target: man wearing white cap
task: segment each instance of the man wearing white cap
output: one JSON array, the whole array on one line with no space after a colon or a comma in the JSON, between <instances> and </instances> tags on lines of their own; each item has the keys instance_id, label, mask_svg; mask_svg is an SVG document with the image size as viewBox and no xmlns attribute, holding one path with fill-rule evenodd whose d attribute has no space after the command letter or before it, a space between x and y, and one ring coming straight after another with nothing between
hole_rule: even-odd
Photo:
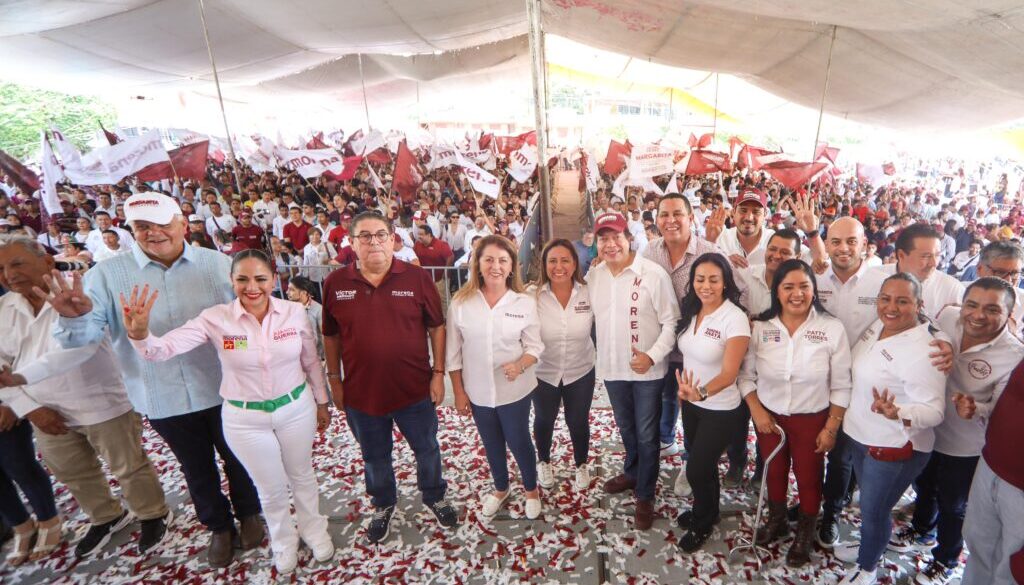
<instances>
[{"instance_id":1,"label":"man wearing white cap","mask_svg":"<svg viewBox=\"0 0 1024 585\"><path fill-rule=\"evenodd\" d=\"M83 281L76 273L71 289L58 278L47 279L50 291L48 301L61 316L54 328L54 334L63 347L77 347L100 341L108 330L122 368L130 400L135 410L146 416L178 458L199 520L213 533L207 554L211 566L223 567L232 563L236 517L240 522L240 541L243 548L259 547L264 537L258 495L250 477L225 442L221 421L221 370L215 349L207 344L163 363L144 362L128 341L118 299L136 286L158 291L160 299L152 312L150 327L154 334L161 335L196 317L203 309L233 300L229 258L218 252L185 244L186 223L178 204L168 196L151 192L133 195L124 204L126 218L137 237L133 252L106 260L89 271ZM223 492L215 453L220 453L230 490L230 504Z\"/></svg>"}]
</instances>

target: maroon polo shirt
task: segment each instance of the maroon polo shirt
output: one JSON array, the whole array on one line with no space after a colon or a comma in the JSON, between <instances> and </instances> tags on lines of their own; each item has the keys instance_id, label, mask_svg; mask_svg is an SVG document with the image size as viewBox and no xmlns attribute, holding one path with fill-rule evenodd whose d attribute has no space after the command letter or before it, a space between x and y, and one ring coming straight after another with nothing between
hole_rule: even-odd
<instances>
[{"instance_id":1,"label":"maroon polo shirt","mask_svg":"<svg viewBox=\"0 0 1024 585\"><path fill-rule=\"evenodd\" d=\"M990 416L986 432L986 443L982 452L985 461L998 477L1020 490L1024 490L1024 458L1019 450L1024 443L1024 360L1013 371L1002 394L996 404Z\"/></svg>"},{"instance_id":2,"label":"maroon polo shirt","mask_svg":"<svg viewBox=\"0 0 1024 585\"><path fill-rule=\"evenodd\" d=\"M333 272L324 280L322 332L324 336L340 335L342 360L344 371L344 401L346 406L373 416L383 416L428 398L432 374L428 346L428 330L445 324L439 295L429 274L422 268L394 259L388 273L376 289L365 279L353 264Z\"/></svg>"},{"instance_id":3,"label":"maroon polo shirt","mask_svg":"<svg viewBox=\"0 0 1024 585\"><path fill-rule=\"evenodd\" d=\"M327 236L327 240L333 244L336 248L340 248L342 240L348 235L348 230L344 227L339 225L332 229Z\"/></svg>"},{"instance_id":4,"label":"maroon polo shirt","mask_svg":"<svg viewBox=\"0 0 1024 585\"><path fill-rule=\"evenodd\" d=\"M308 233L312 226L308 223L304 221L297 226L290 220L282 229L283 239L290 241L293 248L298 254L302 254L304 248L309 242L309 237Z\"/></svg>"},{"instance_id":5,"label":"maroon polo shirt","mask_svg":"<svg viewBox=\"0 0 1024 585\"><path fill-rule=\"evenodd\" d=\"M424 245L418 239L414 245L414 251L420 262L421 266L426 267L441 267L448 266L453 255L451 248L446 242L435 237L432 241L430 245ZM431 272L436 283L444 279L445 270L437 270Z\"/></svg>"},{"instance_id":6,"label":"maroon polo shirt","mask_svg":"<svg viewBox=\"0 0 1024 585\"><path fill-rule=\"evenodd\" d=\"M243 249L260 249L262 245L263 230L254 224L252 224L248 227L239 224L231 231L235 242L241 245Z\"/></svg>"}]
</instances>

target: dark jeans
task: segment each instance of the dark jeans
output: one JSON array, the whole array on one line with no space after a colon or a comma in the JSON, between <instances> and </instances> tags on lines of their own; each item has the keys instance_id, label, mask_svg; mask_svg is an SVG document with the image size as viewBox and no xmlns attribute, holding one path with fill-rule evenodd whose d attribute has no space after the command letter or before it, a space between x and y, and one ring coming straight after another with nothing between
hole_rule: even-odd
<instances>
[{"instance_id":1,"label":"dark jeans","mask_svg":"<svg viewBox=\"0 0 1024 585\"><path fill-rule=\"evenodd\" d=\"M29 520L29 515L15 486L16 483L28 500L38 521L47 521L56 516L57 512L50 477L38 462L33 442L32 427L28 421L22 420L9 431L0 432L0 515L12 528Z\"/></svg>"},{"instance_id":2,"label":"dark jeans","mask_svg":"<svg viewBox=\"0 0 1024 585\"><path fill-rule=\"evenodd\" d=\"M681 405L684 434L690 440L689 456L686 468L687 479L693 490L693 528L698 531L710 530L719 514L720 484L718 470L718 462L730 443L747 420L741 407L723 411L706 409L689 402L685 402Z\"/></svg>"},{"instance_id":3,"label":"dark jeans","mask_svg":"<svg viewBox=\"0 0 1024 585\"><path fill-rule=\"evenodd\" d=\"M592 368L587 374L567 385L563 383L556 387L540 380L533 394L534 418L533 430L539 461L549 463L553 432L560 404L564 404L564 416L573 446L574 461L577 468L588 461L590 432L589 419L595 384L595 372Z\"/></svg>"},{"instance_id":4,"label":"dark jeans","mask_svg":"<svg viewBox=\"0 0 1024 585\"><path fill-rule=\"evenodd\" d=\"M626 453L623 473L637 483L633 493L638 501L654 501L660 464L659 424L661 415L663 379L649 381L605 381L605 385Z\"/></svg>"},{"instance_id":5,"label":"dark jeans","mask_svg":"<svg viewBox=\"0 0 1024 585\"><path fill-rule=\"evenodd\" d=\"M509 476L506 445L511 452L519 467L525 491L537 490L536 453L530 436L529 419L531 399L529 395L516 402L496 407L488 407L471 404L473 416L484 447L496 491L503 492L509 490Z\"/></svg>"},{"instance_id":6,"label":"dark jeans","mask_svg":"<svg viewBox=\"0 0 1024 585\"><path fill-rule=\"evenodd\" d=\"M397 490L392 458L393 448L393 428L396 424L412 450L417 464L417 483L423 502L429 505L437 502L444 498L447 486L442 474L442 465L439 445L437 440L438 420L435 407L429 398L382 416L373 416L349 407L345 408L349 426L360 447L364 462L364 475L367 491L374 506L381 509L397 504Z\"/></svg>"},{"instance_id":7,"label":"dark jeans","mask_svg":"<svg viewBox=\"0 0 1024 585\"><path fill-rule=\"evenodd\" d=\"M865 571L875 570L887 547L892 531L892 512L902 495L924 468L931 454L914 451L910 459L903 461L880 461L868 454L868 447L848 437L847 446L860 485L861 493L860 501L861 515L860 545L857 561L858 566Z\"/></svg>"},{"instance_id":8,"label":"dark jeans","mask_svg":"<svg viewBox=\"0 0 1024 585\"><path fill-rule=\"evenodd\" d=\"M968 497L979 457L959 457L933 452L931 459L917 480L917 496L912 525L917 532L924 534L937 529L937 544L932 550L933 558L947 567L957 567L964 542L962 533L963 523L967 508Z\"/></svg>"},{"instance_id":9,"label":"dark jeans","mask_svg":"<svg viewBox=\"0 0 1024 585\"><path fill-rule=\"evenodd\" d=\"M678 383L675 374L682 369L682 365L678 363L670 363L667 373L663 381L662 394L662 408L659 427L659 439L662 444L673 444L676 440L676 425L679 415Z\"/></svg>"},{"instance_id":10,"label":"dark jeans","mask_svg":"<svg viewBox=\"0 0 1024 585\"><path fill-rule=\"evenodd\" d=\"M248 473L230 449L224 439L221 417L221 405L211 408L177 416L149 420L151 426L164 440L179 462L199 521L214 533L234 529L233 518L243 518L259 514L261 509L257 491ZM216 460L216 454L220 455L229 487L230 505L221 488L221 477Z\"/></svg>"},{"instance_id":11,"label":"dark jeans","mask_svg":"<svg viewBox=\"0 0 1024 585\"><path fill-rule=\"evenodd\" d=\"M823 498L822 514L823 520L832 521L839 517L845 507L850 504L853 488L853 466L849 444L851 440L840 428L838 432L834 448L828 453L825 480L822 492Z\"/></svg>"},{"instance_id":12,"label":"dark jeans","mask_svg":"<svg viewBox=\"0 0 1024 585\"><path fill-rule=\"evenodd\" d=\"M730 443L727 448L726 453L731 468L745 468L748 456L749 424L751 419L749 408L745 401L741 401L740 408L744 420L743 424L735 429L734 434Z\"/></svg>"}]
</instances>

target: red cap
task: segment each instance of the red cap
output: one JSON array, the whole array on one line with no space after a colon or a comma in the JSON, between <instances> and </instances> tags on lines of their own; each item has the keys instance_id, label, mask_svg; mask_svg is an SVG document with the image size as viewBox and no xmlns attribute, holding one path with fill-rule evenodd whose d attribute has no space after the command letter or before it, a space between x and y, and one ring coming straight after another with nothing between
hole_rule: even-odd
<instances>
[{"instance_id":1,"label":"red cap","mask_svg":"<svg viewBox=\"0 0 1024 585\"><path fill-rule=\"evenodd\" d=\"M763 207L767 208L767 196L761 191L754 189L744 190L734 205L738 207L741 204L748 202L755 202Z\"/></svg>"},{"instance_id":2,"label":"red cap","mask_svg":"<svg viewBox=\"0 0 1024 585\"><path fill-rule=\"evenodd\" d=\"M610 212L598 216L595 221L593 230L596 235L601 231L609 229L619 233L627 232L628 226L627 220L620 213Z\"/></svg>"}]
</instances>

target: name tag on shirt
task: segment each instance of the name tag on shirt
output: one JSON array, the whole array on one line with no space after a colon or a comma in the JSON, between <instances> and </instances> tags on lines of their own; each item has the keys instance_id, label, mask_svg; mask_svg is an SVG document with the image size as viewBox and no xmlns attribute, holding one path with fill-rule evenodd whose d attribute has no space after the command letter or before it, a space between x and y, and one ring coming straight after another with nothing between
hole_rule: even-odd
<instances>
[{"instance_id":1,"label":"name tag on shirt","mask_svg":"<svg viewBox=\"0 0 1024 585\"><path fill-rule=\"evenodd\" d=\"M585 302L580 302L575 305L574 310L577 314L583 313L587 313L591 311L591 307L589 303Z\"/></svg>"},{"instance_id":2,"label":"name tag on shirt","mask_svg":"<svg viewBox=\"0 0 1024 585\"><path fill-rule=\"evenodd\" d=\"M777 343L781 342L781 331L778 329L767 329L762 331L761 339L762 343L767 343L772 342Z\"/></svg>"},{"instance_id":3,"label":"name tag on shirt","mask_svg":"<svg viewBox=\"0 0 1024 585\"><path fill-rule=\"evenodd\" d=\"M992 367L989 363L982 359L974 359L968 363L968 371L972 377L979 380L983 380L989 377L992 372Z\"/></svg>"},{"instance_id":4,"label":"name tag on shirt","mask_svg":"<svg viewBox=\"0 0 1024 585\"><path fill-rule=\"evenodd\" d=\"M392 297L403 297L412 298L415 296L413 291L409 290L392 290Z\"/></svg>"},{"instance_id":5,"label":"name tag on shirt","mask_svg":"<svg viewBox=\"0 0 1024 585\"><path fill-rule=\"evenodd\" d=\"M223 338L223 350L247 350L248 346L247 337L246 335L225 335Z\"/></svg>"},{"instance_id":6,"label":"name tag on shirt","mask_svg":"<svg viewBox=\"0 0 1024 585\"><path fill-rule=\"evenodd\" d=\"M292 337L297 337L299 332L293 327L278 330L273 333L273 341L280 341L288 339Z\"/></svg>"},{"instance_id":7,"label":"name tag on shirt","mask_svg":"<svg viewBox=\"0 0 1024 585\"><path fill-rule=\"evenodd\" d=\"M819 344L828 342L828 337L825 331L807 330L804 335L805 340L811 343Z\"/></svg>"},{"instance_id":8,"label":"name tag on shirt","mask_svg":"<svg viewBox=\"0 0 1024 585\"><path fill-rule=\"evenodd\" d=\"M875 306L877 303L877 297L861 296L858 299L858 305L866 305Z\"/></svg>"},{"instance_id":9,"label":"name tag on shirt","mask_svg":"<svg viewBox=\"0 0 1024 585\"><path fill-rule=\"evenodd\" d=\"M705 328L704 335L710 339L721 340L721 333L718 329Z\"/></svg>"},{"instance_id":10,"label":"name tag on shirt","mask_svg":"<svg viewBox=\"0 0 1024 585\"><path fill-rule=\"evenodd\" d=\"M339 290L335 292L337 302L338 301L346 301L353 300L356 295L357 290Z\"/></svg>"}]
</instances>

